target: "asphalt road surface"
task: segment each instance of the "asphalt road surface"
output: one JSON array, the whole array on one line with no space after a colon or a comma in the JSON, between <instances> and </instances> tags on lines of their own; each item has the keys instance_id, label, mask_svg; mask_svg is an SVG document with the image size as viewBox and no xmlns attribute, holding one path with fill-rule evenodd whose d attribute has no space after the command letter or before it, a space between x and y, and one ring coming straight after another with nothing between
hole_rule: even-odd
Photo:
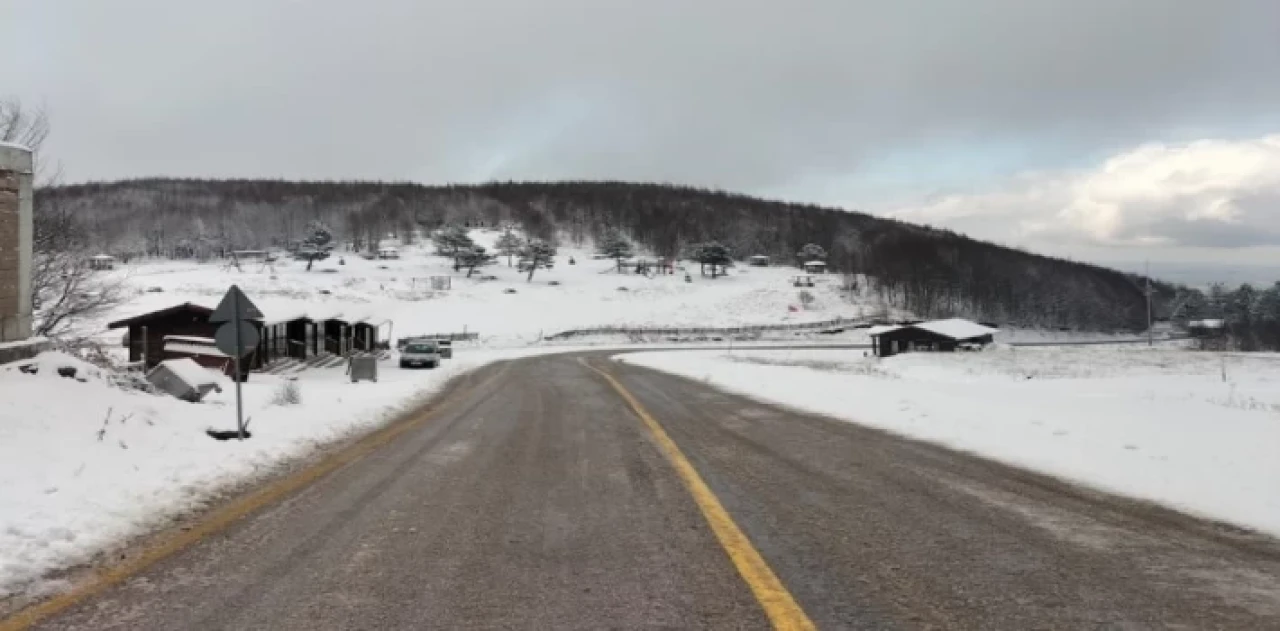
<instances>
[{"instance_id":1,"label":"asphalt road surface","mask_svg":"<svg viewBox=\"0 0 1280 631\"><path fill-rule=\"evenodd\" d=\"M442 408L420 417L397 439L110 588L39 623L46 629L498 629L769 628L778 602L791 601L819 629L1280 629L1280 543L1149 506L1077 489L1046 478L845 423L762 405L685 380L587 355L544 356L491 366L464 379L446 392ZM661 428L732 523L719 527L660 437L613 385L590 366L609 372ZM759 576L773 576L781 587L771 610ZM753 577L741 567L753 557L762 561ZM736 528L745 540L726 539L723 528Z\"/></svg>"}]
</instances>

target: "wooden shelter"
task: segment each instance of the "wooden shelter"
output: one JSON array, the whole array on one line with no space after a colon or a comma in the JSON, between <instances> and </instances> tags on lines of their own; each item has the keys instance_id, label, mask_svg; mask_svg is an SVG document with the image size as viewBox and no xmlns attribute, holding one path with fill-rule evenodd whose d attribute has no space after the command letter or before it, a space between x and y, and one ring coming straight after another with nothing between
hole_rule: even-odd
<instances>
[{"instance_id":1,"label":"wooden shelter","mask_svg":"<svg viewBox=\"0 0 1280 631\"><path fill-rule=\"evenodd\" d=\"M903 352L920 351L932 351L951 352L968 345L981 346L994 342L994 334L999 330L962 319L949 319L898 326L884 326L874 327L868 331L872 340L873 354L878 357L889 357Z\"/></svg>"},{"instance_id":2,"label":"wooden shelter","mask_svg":"<svg viewBox=\"0 0 1280 631\"><path fill-rule=\"evenodd\" d=\"M165 359L166 338L177 336L208 339L213 338L219 325L208 321L213 308L188 302L108 323L108 329L128 328L127 342L130 362L142 362L145 368L151 369ZM267 361L260 347L246 357L246 366L250 369L261 367ZM262 324L256 321L255 325L261 330Z\"/></svg>"}]
</instances>

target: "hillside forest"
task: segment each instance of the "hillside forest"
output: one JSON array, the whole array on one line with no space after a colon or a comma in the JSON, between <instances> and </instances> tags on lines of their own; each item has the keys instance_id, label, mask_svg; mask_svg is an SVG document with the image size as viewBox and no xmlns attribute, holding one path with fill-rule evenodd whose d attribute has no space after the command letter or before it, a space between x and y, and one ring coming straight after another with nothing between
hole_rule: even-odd
<instances>
[{"instance_id":1,"label":"hillside forest","mask_svg":"<svg viewBox=\"0 0 1280 631\"><path fill-rule=\"evenodd\" d=\"M407 242L447 226L514 226L530 237L578 246L598 242L607 234L621 233L642 251L661 257L687 256L692 246L721 245L738 261L753 255L769 255L775 264L791 265L808 256L823 255L831 271L867 283L888 303L927 318L958 316L1009 325L1095 331L1135 331L1145 329L1147 314L1144 278L1093 265L1048 257L973 239L953 232L840 209L774 201L717 191L669 185L614 182L495 183L475 185L427 186L410 183L247 180L141 179L41 188L36 195L37 215L56 218L86 252L116 255L208 259L239 250L285 247L307 238L308 227L318 222L329 227L339 248L356 251L375 249L380 238L388 235ZM1157 315L1169 315L1180 293L1177 287L1153 282Z\"/></svg>"}]
</instances>

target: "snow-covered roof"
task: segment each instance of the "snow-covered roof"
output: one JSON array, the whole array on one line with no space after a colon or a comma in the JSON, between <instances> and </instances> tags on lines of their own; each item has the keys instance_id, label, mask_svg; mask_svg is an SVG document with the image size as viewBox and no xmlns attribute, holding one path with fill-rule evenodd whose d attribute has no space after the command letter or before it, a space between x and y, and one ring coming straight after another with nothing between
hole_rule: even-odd
<instances>
[{"instance_id":1,"label":"snow-covered roof","mask_svg":"<svg viewBox=\"0 0 1280 631\"><path fill-rule=\"evenodd\" d=\"M1190 327L1205 328L1222 328L1225 324L1224 320L1220 319L1206 319L1204 320L1191 321L1188 323Z\"/></svg>"},{"instance_id":2,"label":"snow-covered roof","mask_svg":"<svg viewBox=\"0 0 1280 631\"><path fill-rule=\"evenodd\" d=\"M958 340L980 337L997 333L998 329L988 327L960 318L926 322L913 325L914 327L932 332L936 334Z\"/></svg>"},{"instance_id":3,"label":"snow-covered roof","mask_svg":"<svg viewBox=\"0 0 1280 631\"><path fill-rule=\"evenodd\" d=\"M315 309L317 310L308 311L306 315L307 318L313 321L320 322L330 320L342 320L342 313L343 312L331 309Z\"/></svg>"},{"instance_id":4,"label":"snow-covered roof","mask_svg":"<svg viewBox=\"0 0 1280 631\"><path fill-rule=\"evenodd\" d=\"M962 340L980 337L997 333L998 329L987 327L961 318L946 319L901 326L874 326L867 330L870 336L878 336L905 328L916 328L957 340Z\"/></svg>"},{"instance_id":5,"label":"snow-covered roof","mask_svg":"<svg viewBox=\"0 0 1280 631\"><path fill-rule=\"evenodd\" d=\"M98 254L100 255L95 255L89 258L96 260L114 260L115 258L114 256L103 254Z\"/></svg>"},{"instance_id":6,"label":"snow-covered roof","mask_svg":"<svg viewBox=\"0 0 1280 631\"><path fill-rule=\"evenodd\" d=\"M902 326L886 325L871 326L867 331L868 335L873 336L877 336L903 328Z\"/></svg>"},{"instance_id":7,"label":"snow-covered roof","mask_svg":"<svg viewBox=\"0 0 1280 631\"><path fill-rule=\"evenodd\" d=\"M185 302L179 304L126 318L112 322L107 325L107 329L114 329L128 326L132 323L166 315L183 310L187 310L206 315L211 314L214 309L210 307L189 302Z\"/></svg>"},{"instance_id":8,"label":"snow-covered roof","mask_svg":"<svg viewBox=\"0 0 1280 631\"><path fill-rule=\"evenodd\" d=\"M826 266L826 263L823 261L812 260L814 261L808 261L803 264L805 267L814 266Z\"/></svg>"},{"instance_id":9,"label":"snow-covered roof","mask_svg":"<svg viewBox=\"0 0 1280 631\"><path fill-rule=\"evenodd\" d=\"M197 355L227 358L227 355L213 346L201 344L185 342L166 341L164 345L164 351L168 352L183 353L193 355Z\"/></svg>"},{"instance_id":10,"label":"snow-covered roof","mask_svg":"<svg viewBox=\"0 0 1280 631\"><path fill-rule=\"evenodd\" d=\"M30 148L14 143L0 142L0 169L15 171L23 173L30 173L33 168L32 152Z\"/></svg>"},{"instance_id":11,"label":"snow-covered roof","mask_svg":"<svg viewBox=\"0 0 1280 631\"><path fill-rule=\"evenodd\" d=\"M167 335L163 337L163 341L178 341L212 345L216 343L214 338L203 337L199 336L173 335Z\"/></svg>"},{"instance_id":12,"label":"snow-covered roof","mask_svg":"<svg viewBox=\"0 0 1280 631\"><path fill-rule=\"evenodd\" d=\"M273 316L264 323L264 326L269 327L274 326L301 319L304 319L308 317L307 312L299 310L298 311L284 312L284 316Z\"/></svg>"},{"instance_id":13,"label":"snow-covered roof","mask_svg":"<svg viewBox=\"0 0 1280 631\"><path fill-rule=\"evenodd\" d=\"M163 366L183 382L195 389L208 385L218 385L218 379L216 374L200 365L190 358L181 358L162 361L156 368Z\"/></svg>"}]
</instances>

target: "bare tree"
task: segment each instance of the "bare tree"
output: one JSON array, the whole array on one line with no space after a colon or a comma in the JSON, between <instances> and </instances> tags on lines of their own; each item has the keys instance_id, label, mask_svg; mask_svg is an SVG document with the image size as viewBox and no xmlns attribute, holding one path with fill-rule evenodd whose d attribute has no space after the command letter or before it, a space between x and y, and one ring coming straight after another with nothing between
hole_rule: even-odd
<instances>
[{"instance_id":1,"label":"bare tree","mask_svg":"<svg viewBox=\"0 0 1280 631\"><path fill-rule=\"evenodd\" d=\"M0 99L0 142L14 143L26 146L34 151L40 147L48 136L50 129L49 121L46 113L42 110L34 110L26 109L21 102L15 99Z\"/></svg>"},{"instance_id":2,"label":"bare tree","mask_svg":"<svg viewBox=\"0 0 1280 631\"><path fill-rule=\"evenodd\" d=\"M90 269L86 249L88 231L63 197L51 188L56 186L56 175L38 182L33 207L32 307L34 316L33 331L35 335L68 340L79 337L86 322L120 304L124 298L124 281L118 277L111 279ZM43 110L27 110L18 100L0 100L0 140L22 144L37 154L50 131L49 121Z\"/></svg>"}]
</instances>

